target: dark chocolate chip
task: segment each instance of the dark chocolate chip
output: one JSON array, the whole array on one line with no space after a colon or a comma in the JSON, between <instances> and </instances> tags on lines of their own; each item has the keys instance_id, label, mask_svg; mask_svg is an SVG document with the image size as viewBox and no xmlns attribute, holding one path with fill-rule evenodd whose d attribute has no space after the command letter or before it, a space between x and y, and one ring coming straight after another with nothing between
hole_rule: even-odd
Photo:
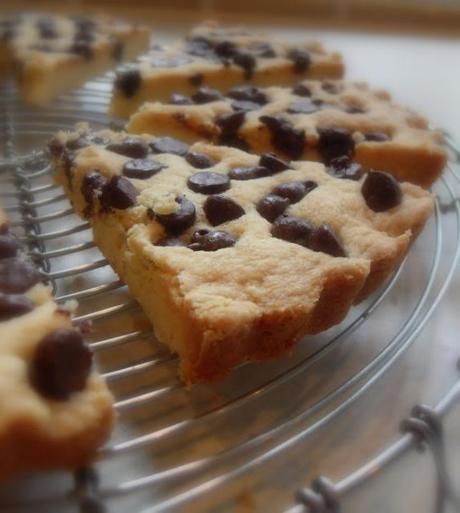
<instances>
[{"instance_id":1,"label":"dark chocolate chip","mask_svg":"<svg viewBox=\"0 0 460 513\"><path fill-rule=\"evenodd\" d=\"M286 111L292 114L310 114L319 111L321 108L321 104L307 100L299 100L290 103Z\"/></svg>"},{"instance_id":2,"label":"dark chocolate chip","mask_svg":"<svg viewBox=\"0 0 460 513\"><path fill-rule=\"evenodd\" d=\"M254 166L252 167L240 167L231 169L228 174L229 177L234 180L249 180L269 176L273 174L268 168L261 166Z\"/></svg>"},{"instance_id":3,"label":"dark chocolate chip","mask_svg":"<svg viewBox=\"0 0 460 513\"><path fill-rule=\"evenodd\" d=\"M91 32L95 30L97 25L95 21L93 19L80 15L70 15L69 17L74 23L77 31L80 32Z\"/></svg>"},{"instance_id":4,"label":"dark chocolate chip","mask_svg":"<svg viewBox=\"0 0 460 513\"><path fill-rule=\"evenodd\" d=\"M18 257L13 257L0 260L0 292L7 294L20 294L25 292L40 281L40 275L37 269L30 263Z\"/></svg>"},{"instance_id":5,"label":"dark chocolate chip","mask_svg":"<svg viewBox=\"0 0 460 513\"><path fill-rule=\"evenodd\" d=\"M204 171L196 173L188 178L187 183L188 187L195 192L205 194L215 194L223 192L230 188L230 180L227 175L220 173L208 172Z\"/></svg>"},{"instance_id":6,"label":"dark chocolate chip","mask_svg":"<svg viewBox=\"0 0 460 513\"><path fill-rule=\"evenodd\" d=\"M19 244L18 241L14 235L8 231L0 234L0 259L8 258L16 256L19 248Z\"/></svg>"},{"instance_id":7,"label":"dark chocolate chip","mask_svg":"<svg viewBox=\"0 0 460 513\"><path fill-rule=\"evenodd\" d=\"M236 111L241 111L248 112L254 110L260 109L260 105L256 103L248 101L236 100L232 100L231 103L232 108Z\"/></svg>"},{"instance_id":8,"label":"dark chocolate chip","mask_svg":"<svg viewBox=\"0 0 460 513\"><path fill-rule=\"evenodd\" d=\"M327 168L327 172L331 175L337 178L344 179L359 180L363 174L363 170L360 164L351 160L350 156L340 156L342 157L337 157L331 160Z\"/></svg>"},{"instance_id":9,"label":"dark chocolate chip","mask_svg":"<svg viewBox=\"0 0 460 513\"><path fill-rule=\"evenodd\" d=\"M233 200L225 196L215 195L217 196L209 196L204 203L203 208L207 218L212 226L215 226L238 218L245 214L245 212L243 208Z\"/></svg>"},{"instance_id":10,"label":"dark chocolate chip","mask_svg":"<svg viewBox=\"0 0 460 513\"><path fill-rule=\"evenodd\" d=\"M77 42L82 42L89 43L93 42L96 38L96 34L95 34L94 30L79 30L75 33L74 37L74 41Z\"/></svg>"},{"instance_id":11,"label":"dark chocolate chip","mask_svg":"<svg viewBox=\"0 0 460 513\"><path fill-rule=\"evenodd\" d=\"M65 148L72 151L76 151L83 148L87 147L91 145L105 145L109 143L109 140L101 136L89 133L83 133L77 138L72 139L67 141L65 145Z\"/></svg>"},{"instance_id":12,"label":"dark chocolate chip","mask_svg":"<svg viewBox=\"0 0 460 513\"><path fill-rule=\"evenodd\" d=\"M181 141L171 137L166 136L162 137L155 137L150 143L150 147L155 154L163 153L167 153L174 154L180 156L184 156L188 153L189 146Z\"/></svg>"},{"instance_id":13,"label":"dark chocolate chip","mask_svg":"<svg viewBox=\"0 0 460 513\"><path fill-rule=\"evenodd\" d=\"M185 160L192 166L199 169L205 169L214 166L215 162L206 155L201 153L194 152L190 152L185 156Z\"/></svg>"},{"instance_id":14,"label":"dark chocolate chip","mask_svg":"<svg viewBox=\"0 0 460 513\"><path fill-rule=\"evenodd\" d=\"M247 85L232 88L227 92L227 96L230 98L241 101L253 102L259 105L265 105L268 101L266 94L258 88L253 86Z\"/></svg>"},{"instance_id":15,"label":"dark chocolate chip","mask_svg":"<svg viewBox=\"0 0 460 513\"><path fill-rule=\"evenodd\" d=\"M189 80L192 85L196 87L198 87L202 85L204 78L202 73L195 73L194 75L190 76Z\"/></svg>"},{"instance_id":16,"label":"dark chocolate chip","mask_svg":"<svg viewBox=\"0 0 460 513\"><path fill-rule=\"evenodd\" d=\"M221 100L225 97L217 90L204 86L197 90L197 91L192 97L193 102L200 104L204 104L212 102Z\"/></svg>"},{"instance_id":17,"label":"dark chocolate chip","mask_svg":"<svg viewBox=\"0 0 460 513\"><path fill-rule=\"evenodd\" d=\"M336 94L340 93L342 89L342 85L333 82L323 81L321 85L322 89L330 94Z\"/></svg>"},{"instance_id":18,"label":"dark chocolate chip","mask_svg":"<svg viewBox=\"0 0 460 513\"><path fill-rule=\"evenodd\" d=\"M139 88L141 83L141 76L139 70L135 69L126 69L117 72L114 84L115 89L121 91L125 97L129 98L135 95Z\"/></svg>"},{"instance_id":19,"label":"dark chocolate chip","mask_svg":"<svg viewBox=\"0 0 460 513\"><path fill-rule=\"evenodd\" d=\"M214 50L215 52L219 57L228 59L235 55L235 54L237 50L235 45L232 41L228 41L224 40L225 41L220 41L214 46Z\"/></svg>"},{"instance_id":20,"label":"dark chocolate chip","mask_svg":"<svg viewBox=\"0 0 460 513\"><path fill-rule=\"evenodd\" d=\"M252 78L254 71L255 66L256 68L256 58L249 53L239 50L233 57L233 63L239 67L243 68L244 72L244 76L246 80L250 80Z\"/></svg>"},{"instance_id":21,"label":"dark chocolate chip","mask_svg":"<svg viewBox=\"0 0 460 513\"><path fill-rule=\"evenodd\" d=\"M151 66L157 68L173 68L188 64L193 62L191 58L185 55L179 55L181 54L173 55L165 55L161 54L157 55L151 54L148 61Z\"/></svg>"},{"instance_id":22,"label":"dark chocolate chip","mask_svg":"<svg viewBox=\"0 0 460 513\"><path fill-rule=\"evenodd\" d=\"M178 208L175 212L168 214L161 214L155 213L155 217L157 220L165 229L169 234L178 235L180 234L194 224L196 216L196 212L194 204L184 196L180 196L176 198L176 203L178 204Z\"/></svg>"},{"instance_id":23,"label":"dark chocolate chip","mask_svg":"<svg viewBox=\"0 0 460 513\"><path fill-rule=\"evenodd\" d=\"M214 57L214 54L211 43L208 39L200 36L196 36L188 39L183 49L184 52L195 56L207 58Z\"/></svg>"},{"instance_id":24,"label":"dark chocolate chip","mask_svg":"<svg viewBox=\"0 0 460 513\"><path fill-rule=\"evenodd\" d=\"M369 132L364 135L366 141L375 142L385 142L389 140L390 140L390 136L385 133L381 132Z\"/></svg>"},{"instance_id":25,"label":"dark chocolate chip","mask_svg":"<svg viewBox=\"0 0 460 513\"><path fill-rule=\"evenodd\" d=\"M260 215L270 222L272 222L282 214L283 214L288 207L290 203L289 199L271 193L266 196L257 202L256 209Z\"/></svg>"},{"instance_id":26,"label":"dark chocolate chip","mask_svg":"<svg viewBox=\"0 0 460 513\"><path fill-rule=\"evenodd\" d=\"M84 390L91 368L93 355L91 350L84 341L80 332L75 329L58 329L45 337L37 345L30 369L30 380L34 388L43 396L55 400L67 400L72 394Z\"/></svg>"},{"instance_id":27,"label":"dark chocolate chip","mask_svg":"<svg viewBox=\"0 0 460 513\"><path fill-rule=\"evenodd\" d=\"M383 212L399 205L402 200L402 192L399 184L393 176L385 172L379 171L373 171L368 173L362 185L361 192L368 207L376 212Z\"/></svg>"},{"instance_id":28,"label":"dark chocolate chip","mask_svg":"<svg viewBox=\"0 0 460 513\"><path fill-rule=\"evenodd\" d=\"M0 321L4 321L21 316L33 310L34 304L29 298L23 295L19 294L6 294L0 293Z\"/></svg>"},{"instance_id":29,"label":"dark chocolate chip","mask_svg":"<svg viewBox=\"0 0 460 513\"><path fill-rule=\"evenodd\" d=\"M130 178L143 179L147 179L156 174L167 166L155 160L149 159L133 159L126 162L123 167L122 174Z\"/></svg>"},{"instance_id":30,"label":"dark chocolate chip","mask_svg":"<svg viewBox=\"0 0 460 513\"><path fill-rule=\"evenodd\" d=\"M345 108L345 111L350 114L362 114L366 112L366 111L364 108L356 106L350 105Z\"/></svg>"},{"instance_id":31,"label":"dark chocolate chip","mask_svg":"<svg viewBox=\"0 0 460 513\"><path fill-rule=\"evenodd\" d=\"M342 128L319 128L318 131L319 135L318 150L323 160L327 163L336 158L345 155L349 156L353 154L354 148L354 142L348 129Z\"/></svg>"},{"instance_id":32,"label":"dark chocolate chip","mask_svg":"<svg viewBox=\"0 0 460 513\"><path fill-rule=\"evenodd\" d=\"M230 134L235 134L244 122L246 115L244 111L238 111L229 113L221 114L216 117L216 121L217 126L221 129L221 133Z\"/></svg>"},{"instance_id":33,"label":"dark chocolate chip","mask_svg":"<svg viewBox=\"0 0 460 513\"><path fill-rule=\"evenodd\" d=\"M191 243L187 246L194 251L216 251L225 248L234 246L237 241L235 237L227 232L215 230L216 231L208 230L197 230L192 234Z\"/></svg>"},{"instance_id":34,"label":"dark chocolate chip","mask_svg":"<svg viewBox=\"0 0 460 513\"><path fill-rule=\"evenodd\" d=\"M343 257L347 256L345 251L337 237L328 225L323 224L314 229L310 235L307 246L311 250L328 254L335 257Z\"/></svg>"},{"instance_id":35,"label":"dark chocolate chip","mask_svg":"<svg viewBox=\"0 0 460 513\"><path fill-rule=\"evenodd\" d=\"M127 137L120 142L116 143L112 143L107 146L107 150L111 151L118 154L135 159L141 159L146 158L149 152L149 146L143 139L134 137Z\"/></svg>"},{"instance_id":36,"label":"dark chocolate chip","mask_svg":"<svg viewBox=\"0 0 460 513\"><path fill-rule=\"evenodd\" d=\"M70 53L72 53L82 57L86 60L90 60L93 56L93 51L90 43L86 41L80 40L76 40L73 44L70 49Z\"/></svg>"},{"instance_id":37,"label":"dark chocolate chip","mask_svg":"<svg viewBox=\"0 0 460 513\"><path fill-rule=\"evenodd\" d=\"M311 91L306 85L302 84L298 84L292 88L292 93L298 96L305 97L311 97L312 94Z\"/></svg>"},{"instance_id":38,"label":"dark chocolate chip","mask_svg":"<svg viewBox=\"0 0 460 513\"><path fill-rule=\"evenodd\" d=\"M95 194L96 192L100 192L107 183L107 178L95 170L87 173L82 180L81 191L86 203L86 206L84 212L85 217L88 217L91 213L94 204Z\"/></svg>"},{"instance_id":39,"label":"dark chocolate chip","mask_svg":"<svg viewBox=\"0 0 460 513\"><path fill-rule=\"evenodd\" d=\"M184 247L185 243L180 239L176 237L164 237L156 242L155 245L159 246L168 247Z\"/></svg>"},{"instance_id":40,"label":"dark chocolate chip","mask_svg":"<svg viewBox=\"0 0 460 513\"><path fill-rule=\"evenodd\" d=\"M291 168L290 164L286 161L278 157L272 153L267 153L260 156L259 163L260 166L269 170L270 174L275 174L286 170Z\"/></svg>"},{"instance_id":41,"label":"dark chocolate chip","mask_svg":"<svg viewBox=\"0 0 460 513\"><path fill-rule=\"evenodd\" d=\"M53 20L49 18L42 18L38 20L37 25L41 38L46 39L52 39L56 38L58 34L57 34L55 25Z\"/></svg>"},{"instance_id":42,"label":"dark chocolate chip","mask_svg":"<svg viewBox=\"0 0 460 513\"><path fill-rule=\"evenodd\" d=\"M303 182L299 181L289 181L281 184L275 187L272 192L280 197L288 199L291 204L299 202L306 194L310 192L317 187L317 183L312 181L307 181Z\"/></svg>"},{"instance_id":43,"label":"dark chocolate chip","mask_svg":"<svg viewBox=\"0 0 460 513\"><path fill-rule=\"evenodd\" d=\"M194 103L190 97L181 94L175 93L173 94L172 94L168 102L169 104L174 105L193 105Z\"/></svg>"},{"instance_id":44,"label":"dark chocolate chip","mask_svg":"<svg viewBox=\"0 0 460 513\"><path fill-rule=\"evenodd\" d=\"M259 120L268 127L271 133L271 140L273 147L287 155L290 159L297 160L302 156L306 142L306 138L304 130L296 128L287 120L278 115L264 115L259 117Z\"/></svg>"},{"instance_id":45,"label":"dark chocolate chip","mask_svg":"<svg viewBox=\"0 0 460 513\"><path fill-rule=\"evenodd\" d=\"M311 59L310 55L307 50L297 49L291 49L288 53L287 58L293 62L294 66L294 72L298 74L304 73L309 68L311 63Z\"/></svg>"},{"instance_id":46,"label":"dark chocolate chip","mask_svg":"<svg viewBox=\"0 0 460 513\"><path fill-rule=\"evenodd\" d=\"M273 224L271 230L271 234L275 237L290 242L306 246L308 242L310 235L313 231L313 227L311 223L303 219L293 216L283 214L276 219Z\"/></svg>"},{"instance_id":47,"label":"dark chocolate chip","mask_svg":"<svg viewBox=\"0 0 460 513\"><path fill-rule=\"evenodd\" d=\"M124 210L133 206L136 204L136 199L138 192L130 180L122 176L113 176L107 184L102 188L101 203L105 210L109 210L113 208Z\"/></svg>"}]
</instances>

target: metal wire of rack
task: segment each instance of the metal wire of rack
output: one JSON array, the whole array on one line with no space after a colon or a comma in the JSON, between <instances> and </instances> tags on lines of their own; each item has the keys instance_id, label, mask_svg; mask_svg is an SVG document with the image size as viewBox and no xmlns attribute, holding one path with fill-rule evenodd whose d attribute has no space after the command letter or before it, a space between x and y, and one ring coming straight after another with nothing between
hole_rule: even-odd
<instances>
[{"instance_id":1,"label":"metal wire of rack","mask_svg":"<svg viewBox=\"0 0 460 513\"><path fill-rule=\"evenodd\" d=\"M176 379L176 358L155 342L152 331L138 307L93 244L88 223L79 221L59 188L54 185L47 155L39 148L58 129L71 129L78 120L102 127L110 125L107 115L111 74L90 82L80 90L61 97L47 112L24 109L11 83L0 88L0 111L4 117L0 129L0 198L25 246L56 293L58 301L79 300L80 308L76 322L93 321L92 346L97 354L99 366L114 393L120 422L111 442L101 450L94 468L80 470L71 481L67 475L30 479L0 493L0 507L9 512L79 507L81 512L134 510L147 513L191 508L194 501L216 490L229 489L233 482L262 468L322 430L363 397L412 345L448 289L460 258L460 176L454 164L460 161L460 153L453 140L446 136L453 158L436 190L435 216L424 235L429 250L417 279L417 289L406 297L404 312L393 311L395 319L388 334L375 342L373 350L327 380L312 381L311 375L321 372L368 337L370 316L377 327L383 322L383 307L391 308L391 298L400 295L411 279L405 262L383 289L351 314L340 326L301 345L292 358L257 367L246 365L236 371L228 383L215 387L195 387L189 391ZM456 382L434 410L418 408L406 426L409 431L379 455L334 485L324 478L315 482L312 489L291 490L292 502L288 513L338 511L340 498L423 440L427 443L439 439L430 428L460 400L460 385ZM300 385L311 384L316 393L302 394L302 401L284 400ZM278 400L278 406L262 421L255 413ZM250 428L238 431L228 427L229 419L237 419ZM437 457L440 483L448 481L444 463ZM431 445L436 456L442 453L442 443ZM440 485L446 497L449 487Z\"/></svg>"}]
</instances>

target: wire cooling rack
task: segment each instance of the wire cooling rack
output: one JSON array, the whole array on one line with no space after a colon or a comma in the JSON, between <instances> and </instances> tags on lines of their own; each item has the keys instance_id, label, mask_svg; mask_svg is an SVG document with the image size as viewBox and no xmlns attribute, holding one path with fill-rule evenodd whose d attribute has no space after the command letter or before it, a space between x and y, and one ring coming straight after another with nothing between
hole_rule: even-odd
<instances>
[{"instance_id":1,"label":"wire cooling rack","mask_svg":"<svg viewBox=\"0 0 460 513\"><path fill-rule=\"evenodd\" d=\"M427 349L417 346L420 335L447 291L460 257L459 150L446 133L452 159L436 188L435 214L406 260L380 292L354 310L340 326L301 342L292 355L275 362L240 366L225 382L211 387L198 386L188 389L176 378L177 360L155 340L149 325L133 299L94 246L88 224L76 217L60 189L54 185L48 157L42 150L47 139L59 129L70 129L77 121L86 121L97 128L111 125L107 114L112 75L87 83L84 88L60 98L47 110L25 109L11 83L0 88L0 201L12 219L11 223L61 302L77 298L80 304L77 322L92 322L91 342L100 368L114 394L119 424L109 444L100 450L95 466L71 473L56 473L26 478L0 488L0 510L10 513L26 511L136 512L147 513L166 511L243 511L340 512L348 496L414 452L414 448L430 447L436 473L431 482L437 483L431 511L460 510L446 451L443 422L460 399L460 386L456 376L444 382L433 407L417 405L402 424L400 436L396 426L374 426L373 446L364 455L333 459L338 450L330 429L347 429L343 416L364 404L368 410L378 386L399 391L387 376L415 345L418 355ZM321 476L306 488L309 478L332 470L336 481ZM251 495L260 488L266 496L260 503ZM346 442L351 433L342 436Z\"/></svg>"}]
</instances>

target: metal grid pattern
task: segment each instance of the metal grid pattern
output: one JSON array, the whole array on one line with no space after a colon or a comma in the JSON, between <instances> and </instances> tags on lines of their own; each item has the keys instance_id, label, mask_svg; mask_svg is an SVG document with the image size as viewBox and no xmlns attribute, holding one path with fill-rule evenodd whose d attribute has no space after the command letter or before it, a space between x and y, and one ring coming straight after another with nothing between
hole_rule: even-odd
<instances>
[{"instance_id":1,"label":"metal grid pattern","mask_svg":"<svg viewBox=\"0 0 460 513\"><path fill-rule=\"evenodd\" d=\"M318 392L294 407L282 400L298 382L328 363L337 351L351 347L354 339L369 326L369 317L378 325L379 313L404 280L407 264L402 266L379 293L354 311L342 325L303 344L293 357L276 363L257 366L246 365L237 370L229 382L216 388L198 386L188 391L176 377L176 359L154 340L151 329L137 306L93 244L88 224L78 219L59 188L53 184L50 166L46 154L37 149L58 129L70 129L77 121L87 121L94 126L109 126L107 115L111 74L88 83L84 88L61 98L47 112L26 110L18 99L14 86L6 83L0 91L0 199L13 221L13 226L41 270L45 281L52 285L58 301L79 300L80 308L76 322L92 321L94 328L91 340L99 365L115 396L119 420L117 430L108 446L102 448L94 468L80 470L71 481L68 476L53 477L52 486L39 485L34 479L21 484L21 499L13 490L3 503L7 511L37 511L78 506L82 512L128 510L152 513L180 508L217 489L229 489L232 482L263 467L324 427L360 398L414 342L446 292L460 258L460 206L458 196L460 178L454 166L449 165L444 178L437 187L435 217L424 235L429 252L424 260L423 278L407 300L408 309L396 319L390 330L363 361L321 385ZM316 482L311 490L292 491L292 507L289 512L338 510L339 497L371 477L377 467L384 466L413 447L421 436L413 419L408 425L412 430L379 456L334 486L326 479ZM456 385L433 411L440 419L459 399L460 389ZM277 415L256 422L251 414L271 401L279 401ZM243 433L229 427L235 419L250 423L251 430ZM460 154L454 143L448 139L453 161L459 161ZM426 413L417 419L428 425Z\"/></svg>"}]
</instances>

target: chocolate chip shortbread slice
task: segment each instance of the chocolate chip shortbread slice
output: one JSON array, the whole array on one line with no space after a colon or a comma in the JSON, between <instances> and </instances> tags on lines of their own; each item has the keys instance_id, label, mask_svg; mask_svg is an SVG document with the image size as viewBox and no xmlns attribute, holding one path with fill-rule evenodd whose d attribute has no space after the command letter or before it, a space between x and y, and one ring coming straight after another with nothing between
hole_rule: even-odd
<instances>
[{"instance_id":1,"label":"chocolate chip shortbread slice","mask_svg":"<svg viewBox=\"0 0 460 513\"><path fill-rule=\"evenodd\" d=\"M74 133L60 133L50 142L50 150L54 156L58 182L63 185L76 210L91 222L96 242L152 320L157 338L180 355L182 376L187 382L208 381L224 375L232 367L245 361L266 359L283 354L303 335L317 333L341 321L353 303L365 298L381 284L400 261L432 211L432 200L429 193L411 184L398 184L391 175L380 172L371 173L356 180L342 179L329 175L321 163L284 161L269 153L259 157L236 149L199 143L190 147L170 137L130 136L109 131L93 133L84 126Z\"/></svg>"},{"instance_id":2,"label":"chocolate chip shortbread slice","mask_svg":"<svg viewBox=\"0 0 460 513\"><path fill-rule=\"evenodd\" d=\"M24 472L65 468L75 468L85 464L93 457L97 448L104 442L111 430L113 421L112 398L104 382L92 367L92 352L85 343L79 330L72 326L71 312L69 308L59 307L52 298L49 288L40 283L40 274L20 252L17 241L10 232L4 213L0 210L0 463L0 480Z\"/></svg>"},{"instance_id":3,"label":"chocolate chip shortbread slice","mask_svg":"<svg viewBox=\"0 0 460 513\"><path fill-rule=\"evenodd\" d=\"M44 105L56 96L79 85L92 77L112 68L121 61L131 60L148 48L150 35L147 28L104 17L67 16L36 14L26 14L18 16L11 16L0 19L0 70L3 74L16 68L21 92L26 101L35 105Z\"/></svg>"},{"instance_id":4,"label":"chocolate chip shortbread slice","mask_svg":"<svg viewBox=\"0 0 460 513\"><path fill-rule=\"evenodd\" d=\"M366 169L382 169L393 174L397 179L429 187L440 174L446 162L446 155L440 133L429 129L426 120L408 109L393 103L387 92L371 90L366 84L340 81L304 81L291 88L274 87L261 89L250 86L236 87L224 96L216 90L202 89L180 106L172 104L146 103L131 119L126 129L133 133L147 133L157 135L170 134L188 141L193 141L204 138L222 144L252 150L259 153L274 151L284 158L318 160L325 162L332 173L341 175L345 172L339 159L343 156L351 156Z\"/></svg>"},{"instance_id":5,"label":"chocolate chip shortbread slice","mask_svg":"<svg viewBox=\"0 0 460 513\"><path fill-rule=\"evenodd\" d=\"M303 78L341 78L343 74L343 64L339 54L326 52L318 42L309 42L293 45L274 41L265 35L239 28L223 29L211 24L198 27L185 40L168 47L155 47L134 66L130 66L118 71L115 82L111 108L112 114L121 117L127 117L146 101L172 101L180 105L185 100L182 95L194 95L200 86L207 86L225 91L239 84L246 82L261 86L278 85L291 85Z\"/></svg>"}]
</instances>

